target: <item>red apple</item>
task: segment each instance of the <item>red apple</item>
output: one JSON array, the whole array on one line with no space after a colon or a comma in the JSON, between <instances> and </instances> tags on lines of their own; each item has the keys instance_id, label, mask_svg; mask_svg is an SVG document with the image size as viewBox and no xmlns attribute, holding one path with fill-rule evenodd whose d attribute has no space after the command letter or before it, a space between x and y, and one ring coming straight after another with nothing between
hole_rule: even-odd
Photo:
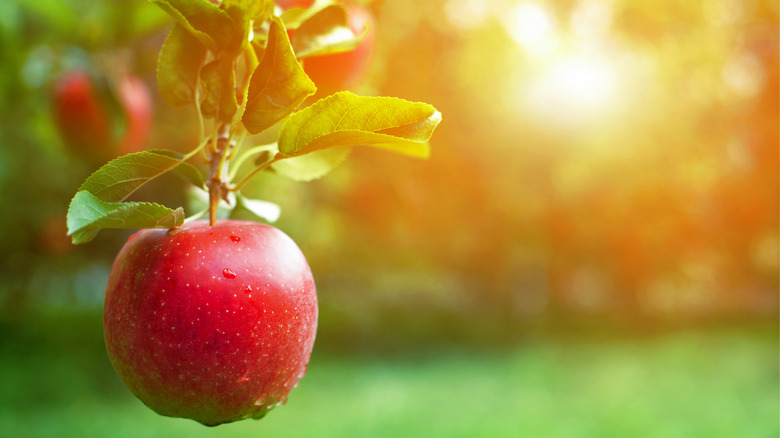
<instances>
[{"instance_id":1,"label":"red apple","mask_svg":"<svg viewBox=\"0 0 780 438\"><path fill-rule=\"evenodd\" d=\"M280 7L285 10L290 8L295 7L309 8L314 2L314 0L276 0L276 4Z\"/></svg>"},{"instance_id":2,"label":"red apple","mask_svg":"<svg viewBox=\"0 0 780 438\"><path fill-rule=\"evenodd\" d=\"M116 91L123 108L127 124L119 146L120 154L143 151L149 138L152 124L153 106L152 97L146 84L139 78L126 73L117 80Z\"/></svg>"},{"instance_id":3,"label":"red apple","mask_svg":"<svg viewBox=\"0 0 780 438\"><path fill-rule=\"evenodd\" d=\"M116 258L110 275L105 298L104 329L108 355L119 376L138 398L159 414L193 419L210 426L247 418L260 418L276 405L285 402L291 390L305 374L315 338L318 311L315 286L310 269L301 251L287 235L273 227L254 222L226 220L209 227L208 221L198 221L173 229L144 229L131 236Z\"/></svg>"},{"instance_id":4,"label":"red apple","mask_svg":"<svg viewBox=\"0 0 780 438\"><path fill-rule=\"evenodd\" d=\"M66 144L74 150L86 152L99 151L105 148L110 140L110 125L108 115L99 99L91 78L85 71L77 70L65 74L57 82L54 89L54 112L55 122Z\"/></svg>"},{"instance_id":5,"label":"red apple","mask_svg":"<svg viewBox=\"0 0 780 438\"><path fill-rule=\"evenodd\" d=\"M370 10L363 6L351 3L345 3L348 13L348 25L353 32L360 35L368 25L368 32L358 46L352 51L333 54L307 57L303 59L304 70L307 74L318 87L318 94L330 94L337 91L352 89L364 82L370 71L374 50L376 44L375 21Z\"/></svg>"},{"instance_id":6,"label":"red apple","mask_svg":"<svg viewBox=\"0 0 780 438\"><path fill-rule=\"evenodd\" d=\"M64 213L59 213L47 219L38 230L37 236L40 248L47 254L56 255L64 254L73 250L75 247L71 240L67 235L67 219Z\"/></svg>"},{"instance_id":7,"label":"red apple","mask_svg":"<svg viewBox=\"0 0 780 438\"><path fill-rule=\"evenodd\" d=\"M114 89L109 89L96 83L92 76L84 70L74 70L63 75L56 83L53 92L54 121L66 145L73 151L89 161L101 162L119 155L142 150L149 136L152 119L152 99L147 87L141 80L130 74L121 75L110 86ZM110 99L116 99L115 104L120 111L112 111Z\"/></svg>"}]
</instances>

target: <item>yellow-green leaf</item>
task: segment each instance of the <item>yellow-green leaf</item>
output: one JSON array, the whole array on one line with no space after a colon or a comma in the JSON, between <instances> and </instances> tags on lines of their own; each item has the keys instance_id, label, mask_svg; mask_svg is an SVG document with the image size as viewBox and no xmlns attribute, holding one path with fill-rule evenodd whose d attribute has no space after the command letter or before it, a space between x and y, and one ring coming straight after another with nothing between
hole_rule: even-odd
<instances>
[{"instance_id":1,"label":"yellow-green leaf","mask_svg":"<svg viewBox=\"0 0 780 438\"><path fill-rule=\"evenodd\" d=\"M292 45L297 57L301 58L309 56L323 55L353 50L358 46L368 31L368 27L364 28L361 34L357 35L352 31L348 24L347 9L341 4L332 4L316 11L299 24L292 38Z\"/></svg>"},{"instance_id":2,"label":"yellow-green leaf","mask_svg":"<svg viewBox=\"0 0 780 438\"><path fill-rule=\"evenodd\" d=\"M250 133L256 134L270 127L297 109L305 99L316 91L316 87L305 73L292 50L284 26L278 17L273 17L270 26L268 44L263 54L263 58L251 77L242 117L243 124Z\"/></svg>"},{"instance_id":3,"label":"yellow-green leaf","mask_svg":"<svg viewBox=\"0 0 780 438\"><path fill-rule=\"evenodd\" d=\"M278 174L290 178L297 181L309 181L323 177L345 160L351 152L351 148L345 147L334 148L315 151L304 155L283 159L274 163L271 168Z\"/></svg>"},{"instance_id":4,"label":"yellow-green leaf","mask_svg":"<svg viewBox=\"0 0 780 438\"><path fill-rule=\"evenodd\" d=\"M217 38L222 39L216 30L221 22L223 26L231 21L229 16L216 5L206 0L150 0L161 8L171 16L182 26L200 41L205 46L215 54L218 48Z\"/></svg>"},{"instance_id":5,"label":"yellow-green leaf","mask_svg":"<svg viewBox=\"0 0 780 438\"><path fill-rule=\"evenodd\" d=\"M430 154L428 142L434 130L441 120L441 114L431 105L387 97L364 97L355 95L349 92L340 92L322 99L309 107L296 113L286 120L280 131L278 145L280 157L289 157L303 155L311 152L335 147L363 145L377 147L412 156L424 158Z\"/></svg>"},{"instance_id":6,"label":"yellow-green leaf","mask_svg":"<svg viewBox=\"0 0 780 438\"><path fill-rule=\"evenodd\" d=\"M236 7L231 8L231 14L208 0L151 0L170 15L216 56L225 56L235 58L240 52L247 40L250 24L250 18L236 12Z\"/></svg>"},{"instance_id":7,"label":"yellow-green leaf","mask_svg":"<svg viewBox=\"0 0 780 438\"><path fill-rule=\"evenodd\" d=\"M260 218L264 219L270 223L273 223L277 221L281 213L281 209L279 205L271 202L247 198L242 195L237 194L236 198L239 205L243 208Z\"/></svg>"},{"instance_id":8,"label":"yellow-green leaf","mask_svg":"<svg viewBox=\"0 0 780 438\"><path fill-rule=\"evenodd\" d=\"M280 17L287 29L295 30L303 23L321 10L334 5L338 5L344 8L343 4L338 0L316 0L308 7L294 7L284 10Z\"/></svg>"},{"instance_id":9,"label":"yellow-green leaf","mask_svg":"<svg viewBox=\"0 0 780 438\"><path fill-rule=\"evenodd\" d=\"M252 20L263 21L271 15L273 11L274 4L273 0L223 0L222 4L223 8L229 11L232 10L239 10L242 15Z\"/></svg>"},{"instance_id":10,"label":"yellow-green leaf","mask_svg":"<svg viewBox=\"0 0 780 438\"><path fill-rule=\"evenodd\" d=\"M233 59L228 58L219 58L205 65L201 70L200 77L203 88L203 94L201 97L201 111L204 116L210 118L216 118L220 121L226 123L230 123L234 115L238 109L238 105L235 87L235 72Z\"/></svg>"},{"instance_id":11,"label":"yellow-green leaf","mask_svg":"<svg viewBox=\"0 0 780 438\"><path fill-rule=\"evenodd\" d=\"M177 23L173 26L160 51L157 64L157 78L160 94L166 102L173 106L183 106L194 103L198 76L200 68L206 58L206 49L194 35Z\"/></svg>"}]
</instances>

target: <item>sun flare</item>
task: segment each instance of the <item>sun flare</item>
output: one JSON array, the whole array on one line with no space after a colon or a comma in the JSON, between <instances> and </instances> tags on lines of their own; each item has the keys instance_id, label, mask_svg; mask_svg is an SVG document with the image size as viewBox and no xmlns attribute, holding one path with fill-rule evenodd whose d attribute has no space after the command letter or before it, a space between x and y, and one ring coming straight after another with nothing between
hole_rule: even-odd
<instances>
[{"instance_id":1,"label":"sun flare","mask_svg":"<svg viewBox=\"0 0 780 438\"><path fill-rule=\"evenodd\" d=\"M524 54L525 62L519 63L519 76L524 78L523 82L513 84L519 94L514 94L516 100L524 110L548 123L563 125L587 123L605 114L620 101L621 78L620 57L609 40L608 25L603 23L609 23L608 11L598 16L601 24L597 27L602 31L589 33L576 31L577 25L570 30L559 24L554 15L543 5L529 1L521 1L510 8L502 19L507 34ZM577 19L577 23L584 22L589 20Z\"/></svg>"},{"instance_id":2,"label":"sun flare","mask_svg":"<svg viewBox=\"0 0 780 438\"><path fill-rule=\"evenodd\" d=\"M579 54L565 54L552 62L538 82L539 92L556 101L566 100L572 106L579 106L589 108L607 103L615 97L616 83L617 78L614 66L605 58L597 55Z\"/></svg>"},{"instance_id":3,"label":"sun flare","mask_svg":"<svg viewBox=\"0 0 780 438\"><path fill-rule=\"evenodd\" d=\"M503 18L504 24L511 38L532 55L541 55L554 50L558 43L558 37L555 23L547 11L536 3L525 1L516 4Z\"/></svg>"}]
</instances>

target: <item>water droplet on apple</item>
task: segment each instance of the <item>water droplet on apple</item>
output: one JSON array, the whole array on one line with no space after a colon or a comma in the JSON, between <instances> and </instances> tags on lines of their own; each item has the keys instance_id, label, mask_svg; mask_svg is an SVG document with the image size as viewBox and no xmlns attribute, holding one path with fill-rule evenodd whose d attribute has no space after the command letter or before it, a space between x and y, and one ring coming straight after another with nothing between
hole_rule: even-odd
<instances>
[{"instance_id":1,"label":"water droplet on apple","mask_svg":"<svg viewBox=\"0 0 780 438\"><path fill-rule=\"evenodd\" d=\"M236 278L236 273L232 270L228 268L225 268L223 271L223 276L229 279L233 279Z\"/></svg>"},{"instance_id":2,"label":"water droplet on apple","mask_svg":"<svg viewBox=\"0 0 780 438\"><path fill-rule=\"evenodd\" d=\"M251 293L253 291L251 285L246 285L244 289L244 292L247 293Z\"/></svg>"},{"instance_id":3,"label":"water droplet on apple","mask_svg":"<svg viewBox=\"0 0 780 438\"><path fill-rule=\"evenodd\" d=\"M240 242L240 237L233 235L231 235L230 238L233 242Z\"/></svg>"}]
</instances>

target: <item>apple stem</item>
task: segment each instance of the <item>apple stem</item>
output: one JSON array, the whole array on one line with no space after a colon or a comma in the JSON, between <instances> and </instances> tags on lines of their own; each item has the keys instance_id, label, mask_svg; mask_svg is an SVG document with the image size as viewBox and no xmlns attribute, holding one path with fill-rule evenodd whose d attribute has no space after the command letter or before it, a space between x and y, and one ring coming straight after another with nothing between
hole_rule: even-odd
<instances>
[{"instance_id":1,"label":"apple stem","mask_svg":"<svg viewBox=\"0 0 780 438\"><path fill-rule=\"evenodd\" d=\"M230 140L231 138L228 124L224 124L219 127L216 145L216 149L210 157L209 166L209 177L208 181L209 193L209 217L211 226L215 226L218 204L220 199L227 196L226 184L228 179L226 162L228 153L231 146Z\"/></svg>"}]
</instances>

